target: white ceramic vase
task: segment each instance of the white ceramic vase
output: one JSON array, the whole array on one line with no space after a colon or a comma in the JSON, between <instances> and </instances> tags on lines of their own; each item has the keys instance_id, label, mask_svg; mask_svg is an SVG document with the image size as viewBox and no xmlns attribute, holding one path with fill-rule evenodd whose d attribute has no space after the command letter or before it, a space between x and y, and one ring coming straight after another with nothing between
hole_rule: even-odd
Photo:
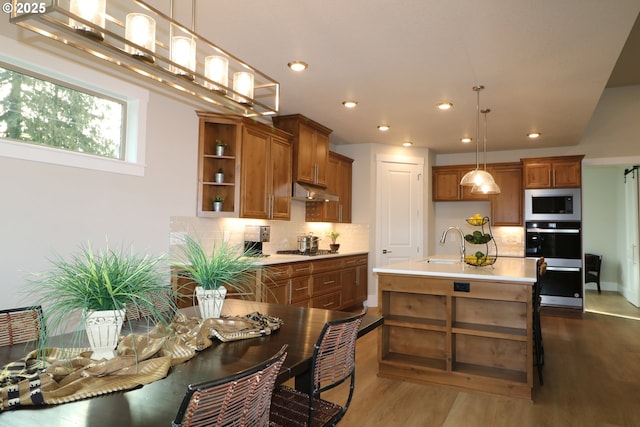
<instances>
[{"instance_id":1,"label":"white ceramic vase","mask_svg":"<svg viewBox=\"0 0 640 427\"><path fill-rule=\"evenodd\" d=\"M110 359L114 357L120 334L126 313L126 308L119 310L89 311L86 313L85 327L91 348L93 352L92 359L96 360L105 359Z\"/></svg>"},{"instance_id":2,"label":"white ceramic vase","mask_svg":"<svg viewBox=\"0 0 640 427\"><path fill-rule=\"evenodd\" d=\"M200 312L202 319L215 318L219 318L220 316L225 297L226 297L227 289L223 286L217 289L205 289L198 285L195 289Z\"/></svg>"}]
</instances>

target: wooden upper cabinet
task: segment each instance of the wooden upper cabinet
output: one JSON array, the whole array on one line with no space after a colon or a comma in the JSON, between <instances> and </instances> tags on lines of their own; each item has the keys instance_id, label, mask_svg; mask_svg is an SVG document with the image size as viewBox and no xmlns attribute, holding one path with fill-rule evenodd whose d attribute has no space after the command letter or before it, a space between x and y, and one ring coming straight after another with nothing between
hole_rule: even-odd
<instances>
[{"instance_id":1,"label":"wooden upper cabinet","mask_svg":"<svg viewBox=\"0 0 640 427\"><path fill-rule=\"evenodd\" d=\"M523 199L522 176L522 164L518 162L488 165L488 170L494 178L501 191L500 194L490 195L491 221L492 225L505 226L520 226L523 222Z\"/></svg>"},{"instance_id":2,"label":"wooden upper cabinet","mask_svg":"<svg viewBox=\"0 0 640 427\"><path fill-rule=\"evenodd\" d=\"M468 172L475 169L475 165L454 165L452 166L435 166L432 168L433 186L433 193L432 195L433 201L451 201L470 200L489 200L488 196L483 194L471 194L471 187L465 186L460 186L460 182L463 176Z\"/></svg>"},{"instance_id":3,"label":"wooden upper cabinet","mask_svg":"<svg viewBox=\"0 0 640 427\"><path fill-rule=\"evenodd\" d=\"M432 170L433 174L433 201L489 201L491 209L491 225L508 226L522 225L523 196L522 181L522 164L518 162L508 163L487 164L487 171L492 174L496 182L501 189L501 193L497 195L471 194L471 187L459 185L461 178L469 171L475 169L475 165L434 166Z\"/></svg>"},{"instance_id":4,"label":"wooden upper cabinet","mask_svg":"<svg viewBox=\"0 0 640 427\"><path fill-rule=\"evenodd\" d=\"M524 187L528 189L547 188L579 188L581 185L581 162L584 156L578 156L549 157L541 158L532 158L522 159L523 167Z\"/></svg>"},{"instance_id":5,"label":"wooden upper cabinet","mask_svg":"<svg viewBox=\"0 0 640 427\"><path fill-rule=\"evenodd\" d=\"M305 220L309 222L321 222L350 223L352 219L352 167L353 159L347 157L330 151L328 160L327 177L327 191L338 196L340 201L320 202L306 202L306 215Z\"/></svg>"},{"instance_id":6,"label":"wooden upper cabinet","mask_svg":"<svg viewBox=\"0 0 640 427\"><path fill-rule=\"evenodd\" d=\"M243 128L242 143L240 197L240 216L245 218L276 219L290 220L291 211L291 191L292 177L291 173L292 155L292 148L286 134L259 124L246 124Z\"/></svg>"},{"instance_id":7,"label":"wooden upper cabinet","mask_svg":"<svg viewBox=\"0 0 640 427\"><path fill-rule=\"evenodd\" d=\"M199 121L197 215L203 217L238 216L239 208L239 186L242 118L240 117L202 111L197 111ZM216 198L224 199L221 211L214 211L213 203ZM216 147L218 143L224 144L225 148L223 154L218 154ZM224 178L221 183L216 180L216 172L223 172Z\"/></svg>"},{"instance_id":8,"label":"wooden upper cabinet","mask_svg":"<svg viewBox=\"0 0 640 427\"><path fill-rule=\"evenodd\" d=\"M295 115L277 116L271 118L275 127L283 130L293 135L293 174L294 180L299 182L326 188L328 184L328 180L329 137L332 130L302 115L296 114Z\"/></svg>"}]
</instances>

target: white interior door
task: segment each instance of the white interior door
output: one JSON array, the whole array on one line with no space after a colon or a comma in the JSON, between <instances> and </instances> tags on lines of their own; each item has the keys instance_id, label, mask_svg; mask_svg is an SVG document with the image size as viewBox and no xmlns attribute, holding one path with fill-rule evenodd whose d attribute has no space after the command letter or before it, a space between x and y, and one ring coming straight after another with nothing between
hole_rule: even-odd
<instances>
[{"instance_id":1,"label":"white interior door","mask_svg":"<svg viewBox=\"0 0 640 427\"><path fill-rule=\"evenodd\" d=\"M377 176L378 224L377 265L385 265L423 257L423 171L424 167L422 159L412 159L408 161L383 159L379 158L377 162Z\"/></svg>"}]
</instances>

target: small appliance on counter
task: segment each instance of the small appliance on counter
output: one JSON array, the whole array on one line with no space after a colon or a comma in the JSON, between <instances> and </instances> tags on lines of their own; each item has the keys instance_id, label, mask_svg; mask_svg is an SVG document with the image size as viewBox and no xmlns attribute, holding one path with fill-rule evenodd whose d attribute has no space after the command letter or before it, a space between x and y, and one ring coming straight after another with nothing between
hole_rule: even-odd
<instances>
[{"instance_id":1,"label":"small appliance on counter","mask_svg":"<svg viewBox=\"0 0 640 427\"><path fill-rule=\"evenodd\" d=\"M269 256L263 253L263 242L270 242L270 226L266 225L246 225L244 229L244 248L245 252L250 251L255 256Z\"/></svg>"}]
</instances>

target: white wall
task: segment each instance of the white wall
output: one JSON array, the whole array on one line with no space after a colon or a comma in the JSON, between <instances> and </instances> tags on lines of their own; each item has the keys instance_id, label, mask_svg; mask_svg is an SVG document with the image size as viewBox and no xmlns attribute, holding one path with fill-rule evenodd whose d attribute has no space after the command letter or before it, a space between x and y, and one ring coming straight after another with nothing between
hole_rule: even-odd
<instances>
[{"instance_id":1,"label":"white wall","mask_svg":"<svg viewBox=\"0 0 640 427\"><path fill-rule=\"evenodd\" d=\"M624 255L620 253L619 248L621 239L619 237L624 233L625 227L624 218L621 211L624 207L623 177L624 167L614 166L588 166L583 169L583 192L582 196L583 210L583 217L582 224L585 231L583 235L583 249L585 253L591 253L603 255L603 261L601 273L601 288L607 290L618 291L620 284L621 259ZM595 284L588 284L587 289L596 289Z\"/></svg>"}]
</instances>

